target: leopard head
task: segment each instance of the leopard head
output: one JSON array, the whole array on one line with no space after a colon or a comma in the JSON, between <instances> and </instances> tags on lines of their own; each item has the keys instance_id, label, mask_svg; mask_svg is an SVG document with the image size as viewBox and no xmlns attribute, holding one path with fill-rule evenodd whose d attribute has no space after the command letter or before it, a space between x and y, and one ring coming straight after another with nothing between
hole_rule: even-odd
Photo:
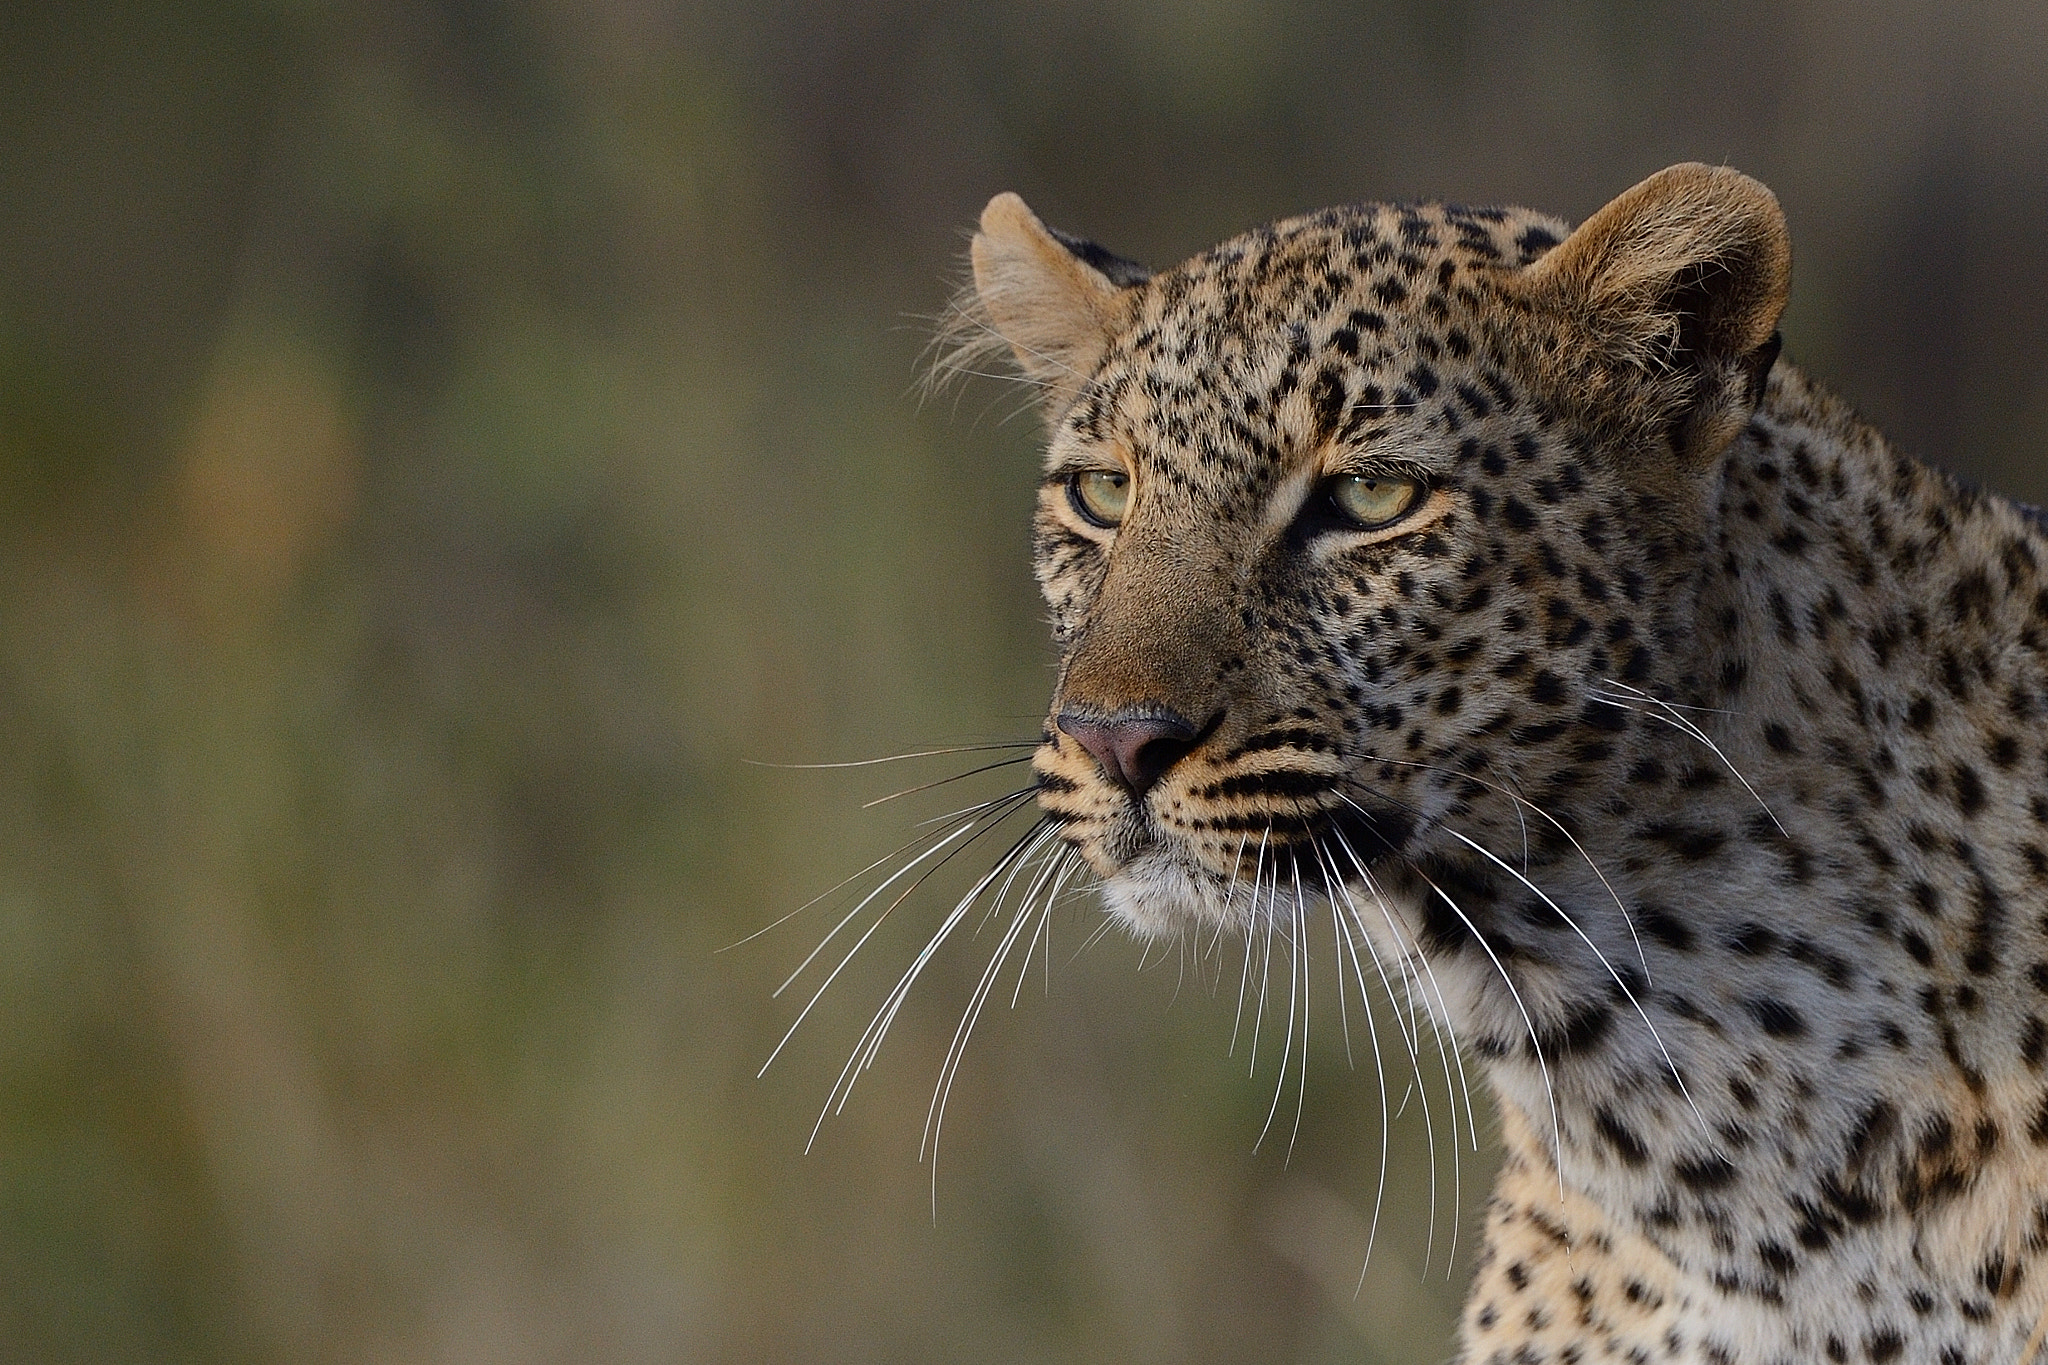
<instances>
[{"instance_id":1,"label":"leopard head","mask_svg":"<svg viewBox=\"0 0 2048 1365\"><path fill-rule=\"evenodd\" d=\"M1633 187L1576 230L1529 211L1430 204L1341 207L1259 228L1158 274L1042 224L1016 195L999 195L981 216L966 314L1040 392L1049 434L1033 547L1062 662L1035 765L1042 807L1103 880L1109 907L1142 934L1250 923L1260 880L1321 886L1419 856L1450 815L1467 828L1517 819L1503 789L1540 793L1558 809L1601 787L1599 768L1625 762L1630 713L1592 698L1603 685L1682 692L1689 669L1687 580L1703 550L1700 527L1712 469L1758 405L1789 283L1789 238L1773 195L1727 168L1683 164Z\"/></svg>"}]
</instances>

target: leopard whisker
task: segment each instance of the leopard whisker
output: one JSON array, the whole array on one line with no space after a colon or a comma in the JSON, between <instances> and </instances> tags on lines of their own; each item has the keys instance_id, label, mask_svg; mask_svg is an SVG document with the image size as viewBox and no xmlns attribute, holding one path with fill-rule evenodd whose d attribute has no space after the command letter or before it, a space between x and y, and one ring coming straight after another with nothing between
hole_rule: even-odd
<instances>
[{"instance_id":1,"label":"leopard whisker","mask_svg":"<svg viewBox=\"0 0 2048 1365\"><path fill-rule=\"evenodd\" d=\"M1250 909L1247 914L1245 939L1246 951L1228 1055L1234 1057L1236 1043L1239 1035L1249 977L1254 935L1257 921L1256 913L1266 846L1272 831L1270 824L1261 838L1256 857Z\"/></svg>"},{"instance_id":2,"label":"leopard whisker","mask_svg":"<svg viewBox=\"0 0 2048 1365\"><path fill-rule=\"evenodd\" d=\"M906 851L932 838L929 833L915 836L798 906L742 938L715 950L713 954L721 954L749 943L787 922L886 864ZM964 809L942 819L958 818L986 810L1035 791L1035 787L993 799ZM785 981L780 989L785 989L789 983Z\"/></svg>"},{"instance_id":3,"label":"leopard whisker","mask_svg":"<svg viewBox=\"0 0 2048 1365\"><path fill-rule=\"evenodd\" d=\"M1035 779L1032 784L1009 793L964 807L958 810L919 821L914 827L927 828L953 819L988 810L1003 803L1035 795L1039 789Z\"/></svg>"},{"instance_id":4,"label":"leopard whisker","mask_svg":"<svg viewBox=\"0 0 2048 1365\"><path fill-rule=\"evenodd\" d=\"M1418 863L1408 859L1410 868L1451 910L1486 955L1509 992L1510 997L1523 1021L1544 1085L1551 1120L1553 1144L1553 1161L1557 1171L1560 1202L1564 1197L1561 1125L1553 1083L1532 1016L1499 956L1477 925L1452 896L1423 871ZM1372 813L1340 791L1339 795L1370 822Z\"/></svg>"},{"instance_id":5,"label":"leopard whisker","mask_svg":"<svg viewBox=\"0 0 2048 1365\"><path fill-rule=\"evenodd\" d=\"M1341 831L1331 831L1358 872L1361 882L1376 904L1399 951L1405 980L1416 986L1425 978L1434 994L1433 1005L1430 992L1411 992L1411 1005L1417 994L1430 1020L1435 1041L1446 1072L1446 1082L1453 1109L1452 1128L1454 1136L1458 1091L1462 1091L1465 1102L1469 1140L1475 1153L1479 1148L1469 1077L1463 1065L1463 1051L1456 1038L1454 1022L1431 961L1418 943L1412 943L1399 925L1370 870ZM1361 934L1366 934L1362 916L1348 890ZM1450 1072L1455 1062L1458 1085L1453 1089ZM1415 976L1414 962L1421 964L1422 976ZM1369 950L1372 946L1369 934L1365 937ZM1446 1049L1446 1032L1450 1039Z\"/></svg>"},{"instance_id":6,"label":"leopard whisker","mask_svg":"<svg viewBox=\"0 0 2048 1365\"><path fill-rule=\"evenodd\" d=\"M1061 852L1062 869L1045 901L1042 924L1044 942L1043 961L1043 990L1046 998L1050 998L1050 977L1053 953L1050 917L1066 887L1067 879L1083 864L1079 852L1069 847Z\"/></svg>"},{"instance_id":7,"label":"leopard whisker","mask_svg":"<svg viewBox=\"0 0 2048 1365\"><path fill-rule=\"evenodd\" d=\"M1337 926L1349 956L1360 993L1375 1064L1374 1071L1380 1104L1381 1126L1381 1153L1374 1205L1370 1221L1364 1260L1354 1298L1361 1291L1376 1235L1385 1193L1391 1142L1391 1118L1387 1095L1386 1072L1376 1024L1355 943L1348 927L1338 912L1333 898L1331 902L1333 924ZM1366 945L1385 986L1386 977L1369 937ZM1317 852L1327 861L1330 857L1318 841ZM1434 1200L1434 1147L1432 1142L1432 1196ZM1343 887L1342 878L1337 877L1334 884ZM1341 962L1338 988L1342 991Z\"/></svg>"},{"instance_id":8,"label":"leopard whisker","mask_svg":"<svg viewBox=\"0 0 2048 1365\"><path fill-rule=\"evenodd\" d=\"M1337 967L1338 1001L1348 1070L1355 1071L1344 983L1343 967L1342 918L1336 903L1336 894L1330 868L1330 856L1319 837L1311 837L1311 843L1323 872L1325 887L1325 900L1330 908ZM1369 1002L1361 989L1361 1008L1370 1011Z\"/></svg>"},{"instance_id":9,"label":"leopard whisker","mask_svg":"<svg viewBox=\"0 0 2048 1365\"><path fill-rule=\"evenodd\" d=\"M974 931L976 937L1006 901L1030 860L1058 835L1058 825L1048 818L1039 822L1042 827L1026 833L1030 847L1009 862L993 901ZM886 1017L877 1016L880 1026L861 1066L863 1072L872 1066L883 1040L908 996L909 981L905 980L891 1000L885 1000L883 1011ZM986 886L977 886L966 899L977 897L985 891ZM950 923L942 931L942 935L954 932ZM956 906L964 918L966 905ZM913 963L916 970L921 971L923 965ZM928 946L935 949L939 944L935 941ZM1023 904L1030 902L1027 894Z\"/></svg>"},{"instance_id":10,"label":"leopard whisker","mask_svg":"<svg viewBox=\"0 0 2048 1365\"><path fill-rule=\"evenodd\" d=\"M804 1147L807 1154L813 1147L826 1117L842 1112L859 1075L871 1065L908 991L939 949L968 912L974 901L1002 876L1028 858L1058 828L1055 823L1043 817L1030 828L993 865L954 906L885 998L884 1002L861 1034L828 1094ZM837 974L882 923L880 916L833 972ZM807 1013L830 983L830 977L806 1006ZM900 895L890 909L903 900Z\"/></svg>"},{"instance_id":11,"label":"leopard whisker","mask_svg":"<svg viewBox=\"0 0 2048 1365\"><path fill-rule=\"evenodd\" d=\"M1453 1162L1453 1186L1452 1237L1444 1269L1447 1279L1454 1271L1458 1235L1462 1220L1462 1160L1457 1139L1458 1099L1462 1091L1470 1147L1476 1154L1480 1149L1476 1128L1476 1109L1461 1047L1456 1037L1455 1023L1429 957L1417 943L1411 944L1403 933L1375 879L1347 843L1346 850L1359 869L1362 882L1375 901L1397 947L1401 949L1404 967L1418 984L1426 978L1430 991L1421 992L1421 1004L1430 1021L1433 1035L1445 1076L1447 1100L1451 1108L1449 1136ZM1409 959L1419 960L1423 976L1415 977ZM1456 1070L1456 1083L1451 1082L1453 1064Z\"/></svg>"},{"instance_id":12,"label":"leopard whisker","mask_svg":"<svg viewBox=\"0 0 2048 1365\"><path fill-rule=\"evenodd\" d=\"M851 769L921 758L1010 749L1036 749L1041 741L1029 740L953 746L913 751L861 760L803 763L786 763L749 759L739 760L747 766L794 771Z\"/></svg>"},{"instance_id":13,"label":"leopard whisker","mask_svg":"<svg viewBox=\"0 0 2048 1365\"><path fill-rule=\"evenodd\" d=\"M1097 927L1085 938L1070 959L1070 965L1108 934L1117 921L1105 914Z\"/></svg>"},{"instance_id":14,"label":"leopard whisker","mask_svg":"<svg viewBox=\"0 0 2048 1365\"><path fill-rule=\"evenodd\" d=\"M1410 995L1411 1024L1413 1007L1412 986L1396 993L1383 961L1364 926L1361 912L1333 859L1318 841L1318 851L1325 861L1325 878L1348 903L1359 934L1363 938L1387 998L1394 1008L1398 1024L1401 1015L1400 1000L1401 995ZM1437 1219L1439 1174L1437 1166L1435 1129L1433 1112L1425 1089L1421 1095L1427 1145L1430 1153L1431 1167L1429 1249L1426 1253L1425 1268L1433 1247ZM1397 1028L1409 1056L1412 1075L1419 1080L1421 1072L1419 1032L1410 1033ZM1351 953L1363 1004L1370 1018L1370 1006L1365 982L1353 946ZM1453 1112L1451 1118L1451 1143L1454 1166L1454 1181L1459 1180L1455 1119L1455 1098L1452 1098ZM1331 830L1332 834L1363 873L1363 864L1341 831ZM1383 1125L1391 1125L1386 1111L1386 1092L1383 1062L1380 1083ZM1331 900L1333 919L1342 924L1334 895ZM1399 1110L1404 1111L1407 1098L1405 1094ZM1347 939L1351 937L1348 926L1344 931ZM1449 1070L1446 1064L1447 1088L1449 1083ZM1392 1117L1399 1118L1398 1110Z\"/></svg>"},{"instance_id":15,"label":"leopard whisker","mask_svg":"<svg viewBox=\"0 0 2048 1365\"><path fill-rule=\"evenodd\" d=\"M1690 736L1707 747L1764 811L1783 836L1790 837L1789 833L1756 789L1705 731L1697 724L1677 711L1672 704L1640 689L1612 679L1604 679L1605 684L1646 700L1659 709L1647 710L1592 690L1587 693L1590 699L1655 718ZM1705 710L1710 708L1689 708Z\"/></svg>"},{"instance_id":16,"label":"leopard whisker","mask_svg":"<svg viewBox=\"0 0 2048 1365\"><path fill-rule=\"evenodd\" d=\"M757 1079L763 1076L791 1040L834 981L896 908L941 866L967 844L961 844L897 895L880 913L817 987L755 1075ZM910 872L917 864L939 852L945 845L974 828L972 822L954 831L869 893L834 927L798 968L770 996L776 998L803 973L838 933L896 881ZM982 830L969 837L968 844L998 821L984 824Z\"/></svg>"},{"instance_id":17,"label":"leopard whisker","mask_svg":"<svg viewBox=\"0 0 2048 1365\"><path fill-rule=\"evenodd\" d=\"M1458 1045L1458 1026L1450 1014L1450 1003L1444 999L1444 983L1436 978L1436 967L1418 944L1406 938L1371 872L1360 864L1360 874L1401 954L1401 963L1417 987L1427 980L1428 990L1417 990L1423 1011L1430 1019L1430 1031L1436 1040L1436 1055L1444 1067L1444 1092L1450 1104L1450 1151L1452 1155L1452 1179L1458 1179L1458 1095L1464 1095L1464 1128L1475 1153L1479 1148L1479 1121L1473 1100L1473 1083L1464 1069L1464 1048ZM1460 1215L1455 1204L1452 1208L1452 1258L1457 1255L1456 1229ZM1454 1185L1454 1199L1462 1198L1462 1185ZM1458 1070L1458 1081L1452 1086L1452 1065ZM1411 961L1422 964L1418 977ZM1348 848L1355 863L1359 854ZM1446 1032L1451 1040L1446 1049Z\"/></svg>"},{"instance_id":18,"label":"leopard whisker","mask_svg":"<svg viewBox=\"0 0 2048 1365\"><path fill-rule=\"evenodd\" d=\"M1638 998L1604 953L1573 917L1537 884L1513 868L1489 850L1456 829L1446 826L1445 831L1513 876L1551 908L1591 951L1644 1023L1681 1093L1710 1141L1714 1140L1712 1129L1694 1101L1676 1063L1657 1028Z\"/></svg>"},{"instance_id":19,"label":"leopard whisker","mask_svg":"<svg viewBox=\"0 0 2048 1365\"><path fill-rule=\"evenodd\" d=\"M1476 924L1446 891L1417 866L1411 864L1411 870L1440 897L1458 918L1486 954L1506 986L1524 1024L1543 1081L1551 1119L1553 1163L1557 1173L1560 1204L1565 1197L1560 1119L1553 1082L1532 1017L1505 967Z\"/></svg>"},{"instance_id":20,"label":"leopard whisker","mask_svg":"<svg viewBox=\"0 0 2048 1365\"><path fill-rule=\"evenodd\" d=\"M1020 900L1015 914L977 984L944 1060L928 1112L924 1137L920 1144L919 1159L931 1161L933 1217L937 1217L937 1159L947 1102L971 1037L1005 962L1015 945L1024 925L1033 919L1033 902L1058 862L1054 859L1042 866L1036 880Z\"/></svg>"},{"instance_id":21,"label":"leopard whisker","mask_svg":"<svg viewBox=\"0 0 2048 1365\"><path fill-rule=\"evenodd\" d=\"M1248 1076L1255 1076L1258 1047L1269 990L1272 955L1272 939L1275 923L1278 919L1278 868L1276 860L1273 871L1272 890L1268 901L1269 909L1263 929L1259 988L1249 1049L1250 1057Z\"/></svg>"},{"instance_id":22,"label":"leopard whisker","mask_svg":"<svg viewBox=\"0 0 2048 1365\"><path fill-rule=\"evenodd\" d=\"M1300 1140L1300 1116L1309 1104L1309 983L1316 976L1309 955L1309 900L1300 887L1300 860L1296 857L1290 861L1294 875L1294 931L1288 940L1293 948L1287 962L1300 962L1300 1074L1294 1095L1294 1132L1290 1132L1286 1141L1286 1159L1294 1161L1294 1144ZM1286 1066L1282 1064L1279 1075L1286 1079ZM1287 1005L1292 1008L1292 992Z\"/></svg>"},{"instance_id":23,"label":"leopard whisker","mask_svg":"<svg viewBox=\"0 0 2048 1365\"><path fill-rule=\"evenodd\" d=\"M1284 1090L1293 1051L1296 1000L1299 978L1295 949L1297 935L1292 932L1293 926L1300 924L1299 913L1283 924L1278 913L1277 864L1274 924L1269 925L1267 939L1269 946L1273 932L1277 929L1288 949L1288 1009L1282 1056L1276 1077L1275 1094L1258 1138L1254 1142L1252 1150L1256 1154L1269 1132ZM1254 1058L1256 1054L1256 1034L1255 1030Z\"/></svg>"},{"instance_id":24,"label":"leopard whisker","mask_svg":"<svg viewBox=\"0 0 2048 1365\"><path fill-rule=\"evenodd\" d=\"M870 809L906 796L927 791L980 774L1032 761L1033 754L1023 754L972 768L965 771L897 791L862 803L860 809Z\"/></svg>"},{"instance_id":25,"label":"leopard whisker","mask_svg":"<svg viewBox=\"0 0 2048 1365\"><path fill-rule=\"evenodd\" d=\"M1010 1003L1011 1010L1017 1008L1025 982L1028 978L1034 953L1042 935L1046 945L1045 957L1046 969L1044 988L1048 998L1050 989L1050 917L1062 888L1072 858L1076 856L1070 848L1053 855L1050 861L1055 871L1051 887L1040 901L1036 924L1026 947Z\"/></svg>"},{"instance_id":26,"label":"leopard whisker","mask_svg":"<svg viewBox=\"0 0 2048 1365\"><path fill-rule=\"evenodd\" d=\"M1474 782L1512 801L1519 820L1524 809L1541 817L1569 842L1613 901L1628 930L1647 981L1654 981L1634 919L1620 895L1598 863L1570 829L1547 810L1509 787L1441 766L1388 758L1377 758L1372 761L1445 774ZM1525 822L1523 828L1523 858L1525 869L1528 863L1528 842Z\"/></svg>"}]
</instances>

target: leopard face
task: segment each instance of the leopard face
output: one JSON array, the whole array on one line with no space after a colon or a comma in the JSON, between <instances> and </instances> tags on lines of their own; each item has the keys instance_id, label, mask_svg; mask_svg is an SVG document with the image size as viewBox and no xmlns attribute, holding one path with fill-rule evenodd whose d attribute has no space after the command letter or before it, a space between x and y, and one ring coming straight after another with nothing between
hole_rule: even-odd
<instances>
[{"instance_id":1,"label":"leopard face","mask_svg":"<svg viewBox=\"0 0 2048 1365\"><path fill-rule=\"evenodd\" d=\"M1142 933L1249 923L1264 884L1326 886L1423 848L1448 816L1473 837L1494 837L1526 818L1503 792L1619 786L1627 710L1589 698L1604 686L1644 689L1676 683L1668 646L1688 629L1671 584L1693 561L1704 463L1729 433L1725 413L1755 402L1784 285L1783 231L1767 193L1731 172L1677 171L1572 240L1562 223L1526 212L1427 205L1338 208L1253 231L1157 276L1042 228L1014 198L992 204L975 251L987 313L1051 396L1051 436L1035 522L1036 570L1064 656L1036 766L1042 805L1103 880L1109 907ZM1723 220L1674 244L1671 223L1718 193ZM1722 294L1698 289L1719 270Z\"/></svg>"}]
</instances>

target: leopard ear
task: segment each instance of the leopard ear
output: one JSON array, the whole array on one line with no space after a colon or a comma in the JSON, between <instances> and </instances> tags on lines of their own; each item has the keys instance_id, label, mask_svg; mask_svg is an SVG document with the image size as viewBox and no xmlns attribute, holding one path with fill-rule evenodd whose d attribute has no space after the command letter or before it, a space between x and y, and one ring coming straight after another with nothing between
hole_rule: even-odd
<instances>
[{"instance_id":1,"label":"leopard ear","mask_svg":"<svg viewBox=\"0 0 2048 1365\"><path fill-rule=\"evenodd\" d=\"M1015 193L1002 193L989 201L971 248L975 297L969 309L971 323L1006 342L1025 378L1040 387L1049 421L1065 411L1101 362L1111 340L1125 323L1131 289L1149 277L1145 268L1110 253L1096 244L1047 228Z\"/></svg>"},{"instance_id":2,"label":"leopard ear","mask_svg":"<svg viewBox=\"0 0 2048 1365\"><path fill-rule=\"evenodd\" d=\"M1729 168L1687 162L1657 173L1620 195L1524 272L1520 282L1542 312L1563 320L1566 334L1551 349L1569 403L1666 434L1682 460L1698 468L1718 455L1754 413L1778 350L1776 328L1790 289L1790 237L1777 199L1766 186Z\"/></svg>"}]
</instances>

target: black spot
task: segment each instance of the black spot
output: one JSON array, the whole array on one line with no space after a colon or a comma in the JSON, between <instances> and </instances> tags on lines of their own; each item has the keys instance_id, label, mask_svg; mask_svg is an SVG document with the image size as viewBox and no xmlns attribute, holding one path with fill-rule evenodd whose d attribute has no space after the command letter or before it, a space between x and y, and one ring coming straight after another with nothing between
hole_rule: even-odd
<instances>
[{"instance_id":1,"label":"black spot","mask_svg":"<svg viewBox=\"0 0 2048 1365\"><path fill-rule=\"evenodd\" d=\"M1347 398L1344 380L1339 372L1330 367L1319 372L1311 386L1309 394L1314 419L1314 438L1317 444L1327 442L1336 435L1341 425Z\"/></svg>"},{"instance_id":2,"label":"black spot","mask_svg":"<svg viewBox=\"0 0 2048 1365\"><path fill-rule=\"evenodd\" d=\"M1655 905L1644 905L1636 910L1634 922L1640 931L1665 946L1680 952L1690 952L1694 945L1694 936L1689 927L1667 908Z\"/></svg>"},{"instance_id":3,"label":"black spot","mask_svg":"<svg viewBox=\"0 0 2048 1365\"><path fill-rule=\"evenodd\" d=\"M1961 577L1951 590L1949 601L1951 612L1956 618L1964 620L1975 619L1989 621L1996 594L1986 575L1980 570L1972 570Z\"/></svg>"},{"instance_id":4,"label":"black spot","mask_svg":"<svg viewBox=\"0 0 2048 1365\"><path fill-rule=\"evenodd\" d=\"M1957 764L1952 777L1957 805L1965 816L1974 816L1983 810L1988 801L1981 779L1969 764Z\"/></svg>"},{"instance_id":5,"label":"black spot","mask_svg":"<svg viewBox=\"0 0 2048 1365\"><path fill-rule=\"evenodd\" d=\"M1679 1162L1674 1168L1674 1174L1681 1183L1698 1192L1705 1193L1725 1188L1734 1182L1739 1172L1737 1167L1724 1156L1717 1154L1709 1154Z\"/></svg>"},{"instance_id":6,"label":"black spot","mask_svg":"<svg viewBox=\"0 0 2048 1365\"><path fill-rule=\"evenodd\" d=\"M1747 1001L1747 1008L1764 1032L1772 1037L1785 1038L1802 1036L1807 1029L1803 1018L1796 1010L1780 1001L1765 996Z\"/></svg>"},{"instance_id":7,"label":"black spot","mask_svg":"<svg viewBox=\"0 0 2048 1365\"><path fill-rule=\"evenodd\" d=\"M1663 845L1676 855L1688 861L1698 861L1711 857L1727 843L1727 835L1719 830L1684 825L1676 822L1660 821L1645 826L1641 831L1643 837Z\"/></svg>"},{"instance_id":8,"label":"black spot","mask_svg":"<svg viewBox=\"0 0 2048 1365\"><path fill-rule=\"evenodd\" d=\"M1641 1167L1647 1162L1648 1152L1638 1135L1607 1107L1603 1105L1596 1112L1596 1126L1624 1163L1632 1167Z\"/></svg>"},{"instance_id":9,"label":"black spot","mask_svg":"<svg viewBox=\"0 0 2048 1365\"><path fill-rule=\"evenodd\" d=\"M1730 950L1745 956L1756 957L1772 951L1778 944L1778 936L1763 925L1750 921L1739 925L1726 941L1726 945Z\"/></svg>"},{"instance_id":10,"label":"black spot","mask_svg":"<svg viewBox=\"0 0 2048 1365\"><path fill-rule=\"evenodd\" d=\"M1543 1057L1552 1062L1592 1050L1604 1039L1612 1022L1612 1009L1598 1002L1581 1006L1557 1024L1538 1028L1535 1043L1540 1044Z\"/></svg>"}]
</instances>

